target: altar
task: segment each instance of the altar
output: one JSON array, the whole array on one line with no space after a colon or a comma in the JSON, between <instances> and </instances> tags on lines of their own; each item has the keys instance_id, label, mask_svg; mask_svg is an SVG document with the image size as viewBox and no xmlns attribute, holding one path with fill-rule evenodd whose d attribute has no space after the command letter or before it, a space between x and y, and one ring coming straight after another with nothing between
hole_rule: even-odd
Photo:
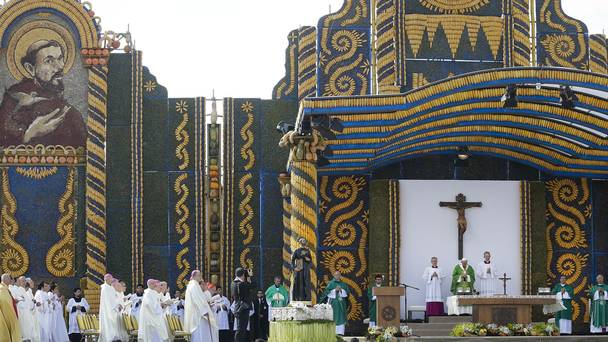
<instances>
[{"instance_id":1,"label":"altar","mask_svg":"<svg viewBox=\"0 0 608 342\"><path fill-rule=\"evenodd\" d=\"M546 307L552 307L559 305L559 301L554 295L523 295L511 296L507 295L481 296L469 295L471 296L455 296L455 304L460 308L465 307L472 307L473 322L487 324L493 323L501 325L505 325L511 323L527 324L532 323L531 314L533 305L542 305Z\"/></svg>"}]
</instances>

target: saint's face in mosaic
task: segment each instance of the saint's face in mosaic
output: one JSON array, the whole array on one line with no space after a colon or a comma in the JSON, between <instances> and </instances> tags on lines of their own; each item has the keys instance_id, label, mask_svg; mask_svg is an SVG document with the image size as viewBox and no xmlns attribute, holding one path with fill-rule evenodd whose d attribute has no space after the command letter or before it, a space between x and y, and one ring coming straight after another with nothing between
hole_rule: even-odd
<instances>
[{"instance_id":1,"label":"saint's face in mosaic","mask_svg":"<svg viewBox=\"0 0 608 342\"><path fill-rule=\"evenodd\" d=\"M42 39L32 43L20 61L21 65L26 72L23 79L10 87L5 91L0 109L0 146L35 145L56 145L80 147L85 145L86 137L86 130L82 114L70 105L63 95L64 91L63 74L65 66L65 55L61 44L54 40L46 40Z\"/></svg>"}]
</instances>

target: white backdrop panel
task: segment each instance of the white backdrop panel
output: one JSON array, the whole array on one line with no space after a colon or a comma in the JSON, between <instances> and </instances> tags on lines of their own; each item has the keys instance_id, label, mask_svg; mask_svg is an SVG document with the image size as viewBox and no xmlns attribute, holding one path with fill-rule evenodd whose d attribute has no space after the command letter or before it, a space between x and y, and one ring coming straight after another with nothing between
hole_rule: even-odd
<instances>
[{"instance_id":1,"label":"white backdrop panel","mask_svg":"<svg viewBox=\"0 0 608 342\"><path fill-rule=\"evenodd\" d=\"M420 292L408 288L407 295L408 305L425 305L425 282L421 279L424 268L429 265L431 256L438 256L440 266L448 276L444 280L442 286L444 301L449 294L452 270L457 261L458 253L457 211L452 209L439 207L439 201L455 201L455 196L459 193L463 193L469 202L482 202L483 208L466 209L468 225L464 238L464 255L474 268L482 260L484 251L489 249L500 273L506 272L512 280L507 283L507 293L514 295L521 294L520 215L520 183L515 181L404 180L400 182L400 282L420 288ZM502 291L502 282L496 287Z\"/></svg>"}]
</instances>

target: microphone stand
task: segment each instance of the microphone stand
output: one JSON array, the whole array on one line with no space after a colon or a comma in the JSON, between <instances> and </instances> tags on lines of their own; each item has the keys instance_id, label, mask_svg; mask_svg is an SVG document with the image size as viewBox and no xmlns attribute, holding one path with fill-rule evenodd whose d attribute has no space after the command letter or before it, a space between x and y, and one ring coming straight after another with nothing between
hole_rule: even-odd
<instances>
[{"instance_id":1,"label":"microphone stand","mask_svg":"<svg viewBox=\"0 0 608 342\"><path fill-rule=\"evenodd\" d=\"M407 289L405 293L403 303L404 307L405 319L405 323L407 323L409 319L407 304ZM411 288L418 291L421 290L418 288L407 284L401 283L399 285L400 287L404 287L405 289L410 288Z\"/></svg>"}]
</instances>

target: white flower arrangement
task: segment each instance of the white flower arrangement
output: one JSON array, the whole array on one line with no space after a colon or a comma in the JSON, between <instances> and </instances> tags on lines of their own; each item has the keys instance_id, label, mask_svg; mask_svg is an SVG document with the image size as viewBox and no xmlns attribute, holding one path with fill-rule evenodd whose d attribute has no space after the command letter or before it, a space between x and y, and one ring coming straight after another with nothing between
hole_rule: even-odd
<instances>
[{"instance_id":1,"label":"white flower arrangement","mask_svg":"<svg viewBox=\"0 0 608 342\"><path fill-rule=\"evenodd\" d=\"M333 310L330 304L318 304L310 307L306 302L292 302L288 307L271 308L272 314L272 319L275 321L299 321L322 320L333 321Z\"/></svg>"}]
</instances>

